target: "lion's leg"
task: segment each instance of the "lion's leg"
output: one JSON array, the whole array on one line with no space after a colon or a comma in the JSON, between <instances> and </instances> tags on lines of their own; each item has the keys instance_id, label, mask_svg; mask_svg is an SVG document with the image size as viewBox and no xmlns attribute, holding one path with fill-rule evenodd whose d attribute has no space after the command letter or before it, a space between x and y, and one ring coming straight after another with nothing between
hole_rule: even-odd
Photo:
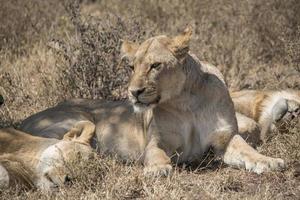
<instances>
[{"instance_id":1,"label":"lion's leg","mask_svg":"<svg viewBox=\"0 0 300 200\"><path fill-rule=\"evenodd\" d=\"M284 166L284 162L282 159L269 157L263 155L259 153L249 145L248 145L242 137L238 135L235 135L230 141L225 151L224 156L224 162L229 165L232 166L240 168L244 168L247 170L260 174L260 173L275 170L279 170L283 168Z\"/></svg>"},{"instance_id":2,"label":"lion's leg","mask_svg":"<svg viewBox=\"0 0 300 200\"><path fill-rule=\"evenodd\" d=\"M93 137L95 133L95 125L93 122L89 121L79 121L66 133L65 134L63 138L65 140L71 140L76 141L87 144L90 144Z\"/></svg>"},{"instance_id":3,"label":"lion's leg","mask_svg":"<svg viewBox=\"0 0 300 200\"><path fill-rule=\"evenodd\" d=\"M269 132L271 131L273 123L272 124L272 120L270 116L266 116L268 117L261 118L259 121L259 125L260 123L261 129L260 136L261 140L265 142L267 140Z\"/></svg>"},{"instance_id":4,"label":"lion's leg","mask_svg":"<svg viewBox=\"0 0 300 200\"><path fill-rule=\"evenodd\" d=\"M144 173L145 175L154 176L166 176L171 173L172 169L171 162L171 160L163 149L159 148L155 140L156 139L152 139L145 149L144 160L144 164L145 168L144 169Z\"/></svg>"},{"instance_id":5,"label":"lion's leg","mask_svg":"<svg viewBox=\"0 0 300 200\"><path fill-rule=\"evenodd\" d=\"M282 118L288 110L288 106L286 101L285 99L281 99L276 102L273 107L269 109L263 110L262 114L259 119L258 123L259 123L261 127L261 131L260 136L262 141L266 141L268 138L270 133L274 127L274 123L277 121L281 120Z\"/></svg>"},{"instance_id":6,"label":"lion's leg","mask_svg":"<svg viewBox=\"0 0 300 200\"><path fill-rule=\"evenodd\" d=\"M283 99L278 100L274 105L269 111L265 110L259 120L259 124L260 124L262 128L261 131L261 136L262 140L267 140L269 136L270 131L272 131L275 127L276 129L275 123L285 122L289 123L292 119L300 115L300 104L292 100Z\"/></svg>"},{"instance_id":7,"label":"lion's leg","mask_svg":"<svg viewBox=\"0 0 300 200\"><path fill-rule=\"evenodd\" d=\"M3 189L8 187L9 185L9 175L6 169L0 164L0 189Z\"/></svg>"},{"instance_id":8,"label":"lion's leg","mask_svg":"<svg viewBox=\"0 0 300 200\"><path fill-rule=\"evenodd\" d=\"M260 128L259 124L252 119L242 114L236 112L236 116L238 125L238 131L241 136L248 142L254 145L255 146L261 143L260 132Z\"/></svg>"},{"instance_id":9,"label":"lion's leg","mask_svg":"<svg viewBox=\"0 0 300 200\"><path fill-rule=\"evenodd\" d=\"M287 115L283 116L284 120L291 120L297 117L300 117L300 103L297 101L291 100L287 100L288 109L287 113L288 111Z\"/></svg>"}]
</instances>

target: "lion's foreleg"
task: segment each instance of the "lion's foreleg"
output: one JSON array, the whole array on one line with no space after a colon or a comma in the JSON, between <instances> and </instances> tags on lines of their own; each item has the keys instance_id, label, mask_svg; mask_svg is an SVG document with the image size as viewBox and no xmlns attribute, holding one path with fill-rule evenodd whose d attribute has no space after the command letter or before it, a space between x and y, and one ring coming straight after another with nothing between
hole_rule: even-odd
<instances>
[{"instance_id":1,"label":"lion's foreleg","mask_svg":"<svg viewBox=\"0 0 300 200\"><path fill-rule=\"evenodd\" d=\"M172 170L171 161L164 150L158 147L157 143L155 139L152 139L145 149L144 158L144 162L143 162L145 167L144 169L144 173L145 175L154 176L166 176L171 173Z\"/></svg>"},{"instance_id":2,"label":"lion's foreleg","mask_svg":"<svg viewBox=\"0 0 300 200\"><path fill-rule=\"evenodd\" d=\"M263 155L259 153L249 145L248 145L242 137L238 135L235 135L230 141L225 151L224 156L224 162L229 165L232 166L240 168L244 168L247 170L252 171L259 174L263 172L282 169L284 166L284 162L282 159L269 157Z\"/></svg>"}]
</instances>

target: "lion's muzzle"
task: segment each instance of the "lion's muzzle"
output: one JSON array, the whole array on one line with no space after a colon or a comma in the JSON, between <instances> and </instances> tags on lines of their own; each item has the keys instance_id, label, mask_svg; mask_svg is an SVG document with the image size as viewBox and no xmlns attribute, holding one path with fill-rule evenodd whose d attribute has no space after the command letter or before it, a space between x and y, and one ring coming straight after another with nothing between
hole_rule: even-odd
<instances>
[{"instance_id":1,"label":"lion's muzzle","mask_svg":"<svg viewBox=\"0 0 300 200\"><path fill-rule=\"evenodd\" d=\"M158 104L160 100L160 96L155 93L157 92L151 92L146 90L148 89L145 88L141 88L135 89L129 88L128 92L129 94L129 99L135 108L139 108L136 110L145 110Z\"/></svg>"},{"instance_id":2,"label":"lion's muzzle","mask_svg":"<svg viewBox=\"0 0 300 200\"><path fill-rule=\"evenodd\" d=\"M129 91L133 97L134 96L137 100L139 98L137 97L145 91L145 88L136 88L134 89L130 89Z\"/></svg>"}]
</instances>

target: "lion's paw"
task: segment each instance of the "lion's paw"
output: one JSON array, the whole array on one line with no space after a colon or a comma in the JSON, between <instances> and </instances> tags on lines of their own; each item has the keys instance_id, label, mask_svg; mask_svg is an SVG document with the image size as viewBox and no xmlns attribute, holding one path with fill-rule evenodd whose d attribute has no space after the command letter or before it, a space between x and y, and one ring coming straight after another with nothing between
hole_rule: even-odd
<instances>
[{"instance_id":1,"label":"lion's paw","mask_svg":"<svg viewBox=\"0 0 300 200\"><path fill-rule=\"evenodd\" d=\"M262 158L261 158L256 161L252 162L245 162L245 168L250 171L252 171L258 174L260 174L264 172L274 171L281 170L285 167L285 164L283 160L279 158L275 158L266 157Z\"/></svg>"},{"instance_id":2,"label":"lion's paw","mask_svg":"<svg viewBox=\"0 0 300 200\"><path fill-rule=\"evenodd\" d=\"M148 166L144 168L144 175L150 177L156 177L167 176L171 174L172 172L172 166L169 164L163 164L159 165L154 165Z\"/></svg>"}]
</instances>

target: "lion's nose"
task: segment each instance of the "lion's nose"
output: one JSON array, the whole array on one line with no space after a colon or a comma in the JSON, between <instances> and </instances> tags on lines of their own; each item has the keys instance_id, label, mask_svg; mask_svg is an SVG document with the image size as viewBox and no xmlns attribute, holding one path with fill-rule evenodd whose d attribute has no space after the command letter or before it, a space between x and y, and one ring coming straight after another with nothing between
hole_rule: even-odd
<instances>
[{"instance_id":1,"label":"lion's nose","mask_svg":"<svg viewBox=\"0 0 300 200\"><path fill-rule=\"evenodd\" d=\"M139 88L137 89L130 89L130 92L134 97L139 98L137 97L145 91L145 88Z\"/></svg>"}]
</instances>

